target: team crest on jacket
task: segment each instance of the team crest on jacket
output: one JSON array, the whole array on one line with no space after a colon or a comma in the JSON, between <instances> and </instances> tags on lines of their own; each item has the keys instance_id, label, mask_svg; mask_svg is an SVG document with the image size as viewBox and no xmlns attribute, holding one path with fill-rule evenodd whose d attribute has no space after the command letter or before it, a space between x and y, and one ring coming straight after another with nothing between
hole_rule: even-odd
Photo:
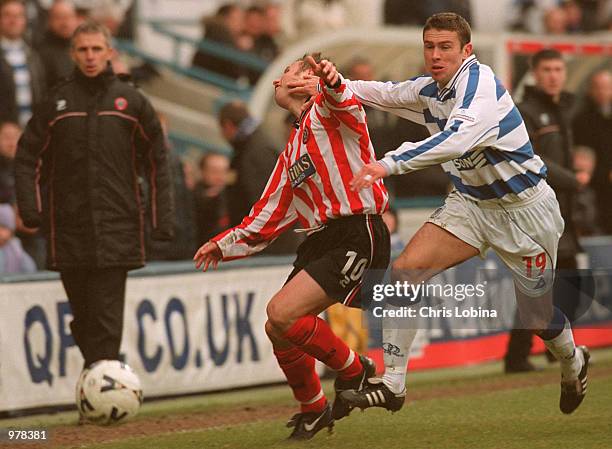
<instances>
[{"instance_id":1,"label":"team crest on jacket","mask_svg":"<svg viewBox=\"0 0 612 449\"><path fill-rule=\"evenodd\" d=\"M304 145L308 141L309 135L309 129L305 127L302 133L302 142Z\"/></svg>"},{"instance_id":2,"label":"team crest on jacket","mask_svg":"<svg viewBox=\"0 0 612 449\"><path fill-rule=\"evenodd\" d=\"M122 111L126 109L128 105L128 104L127 100L123 97L119 97L117 98L116 98L114 103L115 107L118 111Z\"/></svg>"}]
</instances>

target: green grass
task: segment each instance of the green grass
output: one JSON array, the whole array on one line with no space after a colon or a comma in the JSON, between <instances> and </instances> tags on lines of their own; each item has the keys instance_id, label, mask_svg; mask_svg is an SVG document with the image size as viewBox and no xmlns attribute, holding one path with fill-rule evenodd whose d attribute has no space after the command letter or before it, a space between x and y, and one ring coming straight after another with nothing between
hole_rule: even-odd
<instances>
[{"instance_id":1,"label":"green grass","mask_svg":"<svg viewBox=\"0 0 612 449\"><path fill-rule=\"evenodd\" d=\"M332 436L323 431L311 441L298 444L300 448L387 449L399 448L438 449L612 449L612 374L612 350L593 351L594 365L590 374L589 393L580 409L571 416L562 415L558 409L559 385L551 380L559 368L555 365L547 367L545 372L511 376L502 375L499 363L460 368L411 373L408 382L410 396L423 399L410 401L400 412L393 415L380 409L355 412L348 418L338 422ZM218 427L194 431L175 432L97 444L78 445L87 449L227 448L264 449L297 447L284 441L289 432L281 419ZM238 408L266 405L289 405L293 403L286 386L266 388L146 403L136 420L181 414L221 412ZM51 428L74 423L75 417L73 413L0 421L0 427L15 426L40 426ZM544 385L499 390L510 378L522 385L542 381ZM542 359L536 359L537 365L546 366ZM331 383L326 381L325 389L331 391ZM446 389L450 394L440 394L440 389Z\"/></svg>"},{"instance_id":2,"label":"green grass","mask_svg":"<svg viewBox=\"0 0 612 449\"><path fill-rule=\"evenodd\" d=\"M564 416L557 410L558 387L552 385L455 398L428 400L413 402L400 413L392 415L381 410L369 410L363 413L355 413L349 418L338 423L333 436L319 435L311 441L299 445L305 448L325 447L358 449L387 448L501 449L541 449L550 448L609 449L612 445L612 435L608 427L612 421L612 379L594 380L589 387L589 396L583 407L572 416ZM107 444L86 446L92 449L134 449L146 447L199 448L280 448L294 446L282 441L288 434L281 420L210 429L203 431L161 435L150 438L142 438Z\"/></svg>"}]
</instances>

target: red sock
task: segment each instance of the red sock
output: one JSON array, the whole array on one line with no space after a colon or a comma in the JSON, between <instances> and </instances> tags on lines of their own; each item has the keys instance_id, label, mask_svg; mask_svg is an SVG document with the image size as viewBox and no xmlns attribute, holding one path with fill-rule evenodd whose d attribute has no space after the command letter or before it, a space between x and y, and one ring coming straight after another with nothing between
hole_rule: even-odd
<instances>
[{"instance_id":1,"label":"red sock","mask_svg":"<svg viewBox=\"0 0 612 449\"><path fill-rule=\"evenodd\" d=\"M333 332L329 325L323 320L313 315L306 315L296 321L290 329L285 333L284 338L292 343L308 354L319 360L331 368L339 372L339 377L343 379L349 379L360 374L363 368L359 359L351 349L338 337Z\"/></svg>"},{"instance_id":2,"label":"red sock","mask_svg":"<svg viewBox=\"0 0 612 449\"><path fill-rule=\"evenodd\" d=\"M275 350L274 353L280 366L284 373L293 392L295 399L301 404L301 412L319 412L326 406L326 398L322 390L320 380L315 370L315 359L295 346L289 349Z\"/></svg>"}]
</instances>

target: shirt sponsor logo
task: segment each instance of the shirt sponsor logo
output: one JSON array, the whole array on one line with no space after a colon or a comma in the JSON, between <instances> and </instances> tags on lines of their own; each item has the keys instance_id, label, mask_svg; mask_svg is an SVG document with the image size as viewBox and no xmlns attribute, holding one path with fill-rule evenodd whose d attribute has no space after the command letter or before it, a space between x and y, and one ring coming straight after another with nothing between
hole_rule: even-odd
<instances>
[{"instance_id":1,"label":"shirt sponsor logo","mask_svg":"<svg viewBox=\"0 0 612 449\"><path fill-rule=\"evenodd\" d=\"M316 172L313 162L308 154L303 154L305 155L300 156L294 164L290 166L288 170L289 176L291 183L292 188L295 188L299 185L305 180Z\"/></svg>"},{"instance_id":2,"label":"shirt sponsor logo","mask_svg":"<svg viewBox=\"0 0 612 449\"><path fill-rule=\"evenodd\" d=\"M466 170L470 170L483 167L489 163L485 157L484 152L479 151L469 155L459 158L453 160L453 163L456 169L460 171Z\"/></svg>"}]
</instances>

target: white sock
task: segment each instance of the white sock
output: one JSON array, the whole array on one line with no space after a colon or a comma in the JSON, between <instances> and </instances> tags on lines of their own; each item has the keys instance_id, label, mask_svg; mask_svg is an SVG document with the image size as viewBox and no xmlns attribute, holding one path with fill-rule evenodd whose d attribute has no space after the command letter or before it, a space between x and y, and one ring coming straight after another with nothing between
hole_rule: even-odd
<instances>
[{"instance_id":1,"label":"white sock","mask_svg":"<svg viewBox=\"0 0 612 449\"><path fill-rule=\"evenodd\" d=\"M564 327L561 333L556 337L550 340L543 340L546 347L560 362L562 375L562 379L567 380L577 379L579 373L584 362L583 360L582 351L577 351L574 341L570 323L566 318Z\"/></svg>"},{"instance_id":2,"label":"white sock","mask_svg":"<svg viewBox=\"0 0 612 449\"><path fill-rule=\"evenodd\" d=\"M382 378L383 382L393 393L398 394L403 392L406 387L406 375L411 346L417 333L417 329L408 329L400 328L407 323L402 323L402 319L383 318L383 355L385 367L385 372ZM399 308L391 305L386 304L386 309Z\"/></svg>"}]
</instances>

